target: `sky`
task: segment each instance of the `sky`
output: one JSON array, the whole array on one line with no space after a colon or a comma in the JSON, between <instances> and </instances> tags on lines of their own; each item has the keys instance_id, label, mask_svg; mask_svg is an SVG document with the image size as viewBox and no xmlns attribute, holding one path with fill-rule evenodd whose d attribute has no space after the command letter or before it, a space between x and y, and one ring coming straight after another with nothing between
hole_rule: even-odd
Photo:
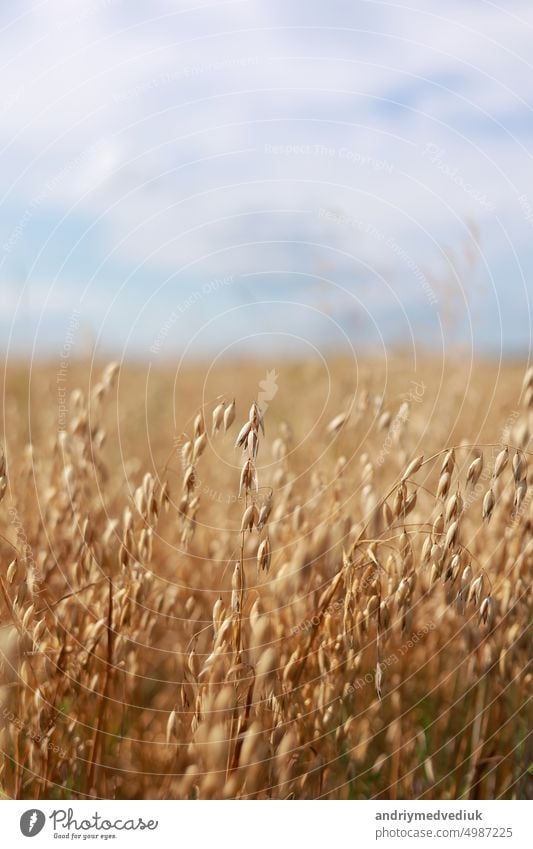
<instances>
[{"instance_id":1,"label":"sky","mask_svg":"<svg viewBox=\"0 0 533 849\"><path fill-rule=\"evenodd\" d=\"M533 4L528 0L474 0L374 2L370 0L240 0L228 2L105 0L25 2L0 4L0 347L4 355L59 356L66 344L71 354L92 351L162 362L178 357L231 356L279 349L290 355L412 346L509 356L530 354L533 257L533 105L532 76Z\"/></svg>"}]
</instances>

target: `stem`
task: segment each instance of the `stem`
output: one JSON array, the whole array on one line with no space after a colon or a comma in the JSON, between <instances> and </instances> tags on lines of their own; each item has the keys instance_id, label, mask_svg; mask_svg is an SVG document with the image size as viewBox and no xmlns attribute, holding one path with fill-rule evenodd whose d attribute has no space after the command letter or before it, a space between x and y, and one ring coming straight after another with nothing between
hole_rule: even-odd
<instances>
[{"instance_id":1,"label":"stem","mask_svg":"<svg viewBox=\"0 0 533 849\"><path fill-rule=\"evenodd\" d=\"M113 631L112 626L113 604L113 586L111 578L107 577L109 590L108 605L107 628L107 653L103 687L97 723L91 749L89 770L87 778L87 790L89 795L94 784L94 780L96 769L96 760L101 746L102 732L105 716L105 711L107 702L113 651Z\"/></svg>"},{"instance_id":2,"label":"stem","mask_svg":"<svg viewBox=\"0 0 533 849\"><path fill-rule=\"evenodd\" d=\"M245 535L246 531L243 531L241 544L240 555L241 575L239 591L239 606L237 624L236 649L236 659L238 663L241 659L242 613L244 601L244 561L245 539Z\"/></svg>"}]
</instances>

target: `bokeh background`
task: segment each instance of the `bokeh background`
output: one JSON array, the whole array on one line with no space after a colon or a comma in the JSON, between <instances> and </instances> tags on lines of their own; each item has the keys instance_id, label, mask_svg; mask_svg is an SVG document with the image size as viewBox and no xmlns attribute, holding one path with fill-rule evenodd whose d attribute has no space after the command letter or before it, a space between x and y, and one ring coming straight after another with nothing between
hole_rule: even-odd
<instances>
[{"instance_id":1,"label":"bokeh background","mask_svg":"<svg viewBox=\"0 0 533 849\"><path fill-rule=\"evenodd\" d=\"M399 347L465 356L527 357L530 348L533 209L531 50L533 7L528 0L489 1L329 2L155 0L149 4L124 0L20 2L0 6L0 163L2 175L0 209L0 343L4 356L59 358L67 339L71 355L99 354L155 362L271 352L306 357L312 351L376 350L386 356Z\"/></svg>"}]
</instances>

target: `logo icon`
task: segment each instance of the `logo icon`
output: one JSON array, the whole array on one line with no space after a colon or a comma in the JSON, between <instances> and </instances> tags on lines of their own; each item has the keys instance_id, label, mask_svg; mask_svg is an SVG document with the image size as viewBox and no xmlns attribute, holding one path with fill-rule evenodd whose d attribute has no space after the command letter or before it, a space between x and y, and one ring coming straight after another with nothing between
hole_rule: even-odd
<instances>
[{"instance_id":1,"label":"logo icon","mask_svg":"<svg viewBox=\"0 0 533 849\"><path fill-rule=\"evenodd\" d=\"M37 809L30 809L23 814L20 819L20 828L23 835L27 837L33 837L40 833L45 824L46 818L44 813Z\"/></svg>"}]
</instances>

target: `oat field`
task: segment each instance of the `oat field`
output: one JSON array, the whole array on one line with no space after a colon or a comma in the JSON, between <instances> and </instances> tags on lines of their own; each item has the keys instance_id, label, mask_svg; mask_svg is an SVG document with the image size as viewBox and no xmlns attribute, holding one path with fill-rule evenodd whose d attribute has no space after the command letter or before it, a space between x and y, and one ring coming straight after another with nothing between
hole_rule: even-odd
<instances>
[{"instance_id":1,"label":"oat field","mask_svg":"<svg viewBox=\"0 0 533 849\"><path fill-rule=\"evenodd\" d=\"M0 793L4 798L241 799L447 799L532 798L531 649L533 369L520 362L413 361L401 353L388 362L240 362L148 369L141 366L72 362L60 375L56 365L5 366L0 491Z\"/></svg>"}]
</instances>

